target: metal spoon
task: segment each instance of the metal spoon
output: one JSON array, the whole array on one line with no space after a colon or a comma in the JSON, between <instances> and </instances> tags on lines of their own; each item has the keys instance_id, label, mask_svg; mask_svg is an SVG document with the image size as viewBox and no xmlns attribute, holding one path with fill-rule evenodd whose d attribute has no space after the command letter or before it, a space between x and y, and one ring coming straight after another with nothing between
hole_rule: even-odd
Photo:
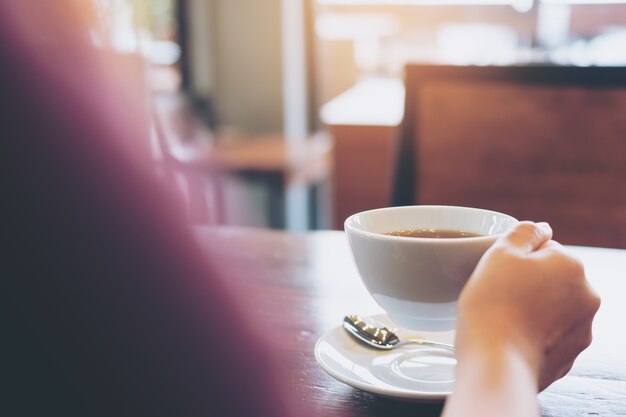
<instances>
[{"instance_id":1,"label":"metal spoon","mask_svg":"<svg viewBox=\"0 0 626 417\"><path fill-rule=\"evenodd\" d=\"M398 336L392 331L386 327L377 327L370 323L365 322L359 315L345 315L343 322L343 327L353 336L367 345L379 349L390 350L408 344L414 344L445 349L454 352L454 346L450 344L421 339L414 339L400 340Z\"/></svg>"}]
</instances>

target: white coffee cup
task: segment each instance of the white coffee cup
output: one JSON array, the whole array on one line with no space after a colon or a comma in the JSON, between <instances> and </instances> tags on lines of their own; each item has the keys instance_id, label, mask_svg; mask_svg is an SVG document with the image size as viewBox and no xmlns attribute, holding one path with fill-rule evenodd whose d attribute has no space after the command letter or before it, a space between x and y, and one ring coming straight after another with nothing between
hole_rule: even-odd
<instances>
[{"instance_id":1,"label":"white coffee cup","mask_svg":"<svg viewBox=\"0 0 626 417\"><path fill-rule=\"evenodd\" d=\"M355 214L345 221L345 227L356 266L364 284L374 299L398 326L421 331L442 331L455 329L456 321L456 305L460 292L486 250L494 243L498 236L508 231L519 222L509 215L483 209L448 206L407 206L376 209ZM459 231L481 235L477 237L445 238L434 238L391 236L386 233L409 229L430 229Z\"/></svg>"}]
</instances>

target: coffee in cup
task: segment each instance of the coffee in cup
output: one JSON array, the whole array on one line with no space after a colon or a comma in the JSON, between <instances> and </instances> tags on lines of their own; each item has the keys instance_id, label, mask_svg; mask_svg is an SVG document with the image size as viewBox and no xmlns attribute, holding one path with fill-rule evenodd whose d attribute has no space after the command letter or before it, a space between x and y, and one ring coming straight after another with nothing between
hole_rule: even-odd
<instances>
[{"instance_id":1,"label":"coffee in cup","mask_svg":"<svg viewBox=\"0 0 626 417\"><path fill-rule=\"evenodd\" d=\"M434 229L404 229L406 230L401 230L384 233L384 234L392 236L408 237L425 238L456 238L477 237L484 236L480 234L456 230Z\"/></svg>"}]
</instances>

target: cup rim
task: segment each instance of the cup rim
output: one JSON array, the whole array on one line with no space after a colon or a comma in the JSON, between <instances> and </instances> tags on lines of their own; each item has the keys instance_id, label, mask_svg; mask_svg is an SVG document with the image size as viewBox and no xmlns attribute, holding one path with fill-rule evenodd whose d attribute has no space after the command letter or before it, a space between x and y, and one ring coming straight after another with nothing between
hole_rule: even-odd
<instances>
[{"instance_id":1,"label":"cup rim","mask_svg":"<svg viewBox=\"0 0 626 417\"><path fill-rule=\"evenodd\" d=\"M472 237L454 238L437 238L437 239L422 237L414 237L387 235L382 233L367 231L359 229L352 225L356 216L372 212L400 210L410 208L424 208L435 209L439 208L459 210L469 210L495 214L512 220L513 225L518 224L519 220L514 217L504 213L492 210L474 207L447 205L408 205L404 206L399 206L385 207L367 210L352 214L344 222L344 231L359 234L366 237L399 241L426 242L427 241L431 244L444 244L468 242L494 241L505 232L488 235Z\"/></svg>"}]
</instances>

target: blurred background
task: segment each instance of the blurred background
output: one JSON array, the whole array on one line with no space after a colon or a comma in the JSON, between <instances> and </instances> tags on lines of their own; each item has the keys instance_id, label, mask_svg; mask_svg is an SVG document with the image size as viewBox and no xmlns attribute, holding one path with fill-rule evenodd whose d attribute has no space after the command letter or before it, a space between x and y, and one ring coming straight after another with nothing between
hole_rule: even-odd
<instances>
[{"instance_id":1,"label":"blurred background","mask_svg":"<svg viewBox=\"0 0 626 417\"><path fill-rule=\"evenodd\" d=\"M521 125L549 126L546 109L568 108L567 115L583 120L591 107L615 108L623 103L623 69L626 64L626 1L608 0L94 0L101 20L110 30L110 39L95 39L107 48L142 59L148 99L153 108L152 151L156 161L169 161L166 175L184 192L192 222L199 223L268 227L295 230L341 228L345 217L360 210L392 205L398 184L419 170L420 153L408 144L416 129L407 127L420 119L408 98L407 66L478 68L574 67L591 70L580 76L584 85L566 85L569 95L559 97L538 91L536 85L495 99L496 106L484 108L498 120L507 120L506 109L529 118ZM439 108L460 114L481 106L481 95L469 100L470 91L453 87L451 97L465 98L468 107L456 109L445 105L443 95L416 99L423 108ZM604 238L572 238L571 242L612 246L626 245L624 235ZM626 119L625 108L621 118L612 115L611 133L621 145L626 139L621 119ZM450 198L419 199L419 193L408 203L483 204ZM528 158L512 176L525 176L524 169L537 173L539 165ZM609 203L616 217L626 216L614 200L626 207L619 191ZM531 89L542 103L553 100L548 106L534 106L521 96ZM412 171L398 169L403 155L412 157ZM557 77L539 83L550 90L564 83ZM580 173L583 167L605 165L576 160L572 170ZM580 141L570 134L560 139L566 148ZM449 125L459 125L457 136L463 136L463 124L450 117ZM562 125L549 133L550 139L564 131ZM591 85L596 95L587 96L580 93ZM432 129L419 135L438 137ZM523 111L530 106L542 114ZM608 73L600 71L605 68L617 69ZM588 147L580 155L590 155ZM560 148L548 147L558 154Z\"/></svg>"}]
</instances>

